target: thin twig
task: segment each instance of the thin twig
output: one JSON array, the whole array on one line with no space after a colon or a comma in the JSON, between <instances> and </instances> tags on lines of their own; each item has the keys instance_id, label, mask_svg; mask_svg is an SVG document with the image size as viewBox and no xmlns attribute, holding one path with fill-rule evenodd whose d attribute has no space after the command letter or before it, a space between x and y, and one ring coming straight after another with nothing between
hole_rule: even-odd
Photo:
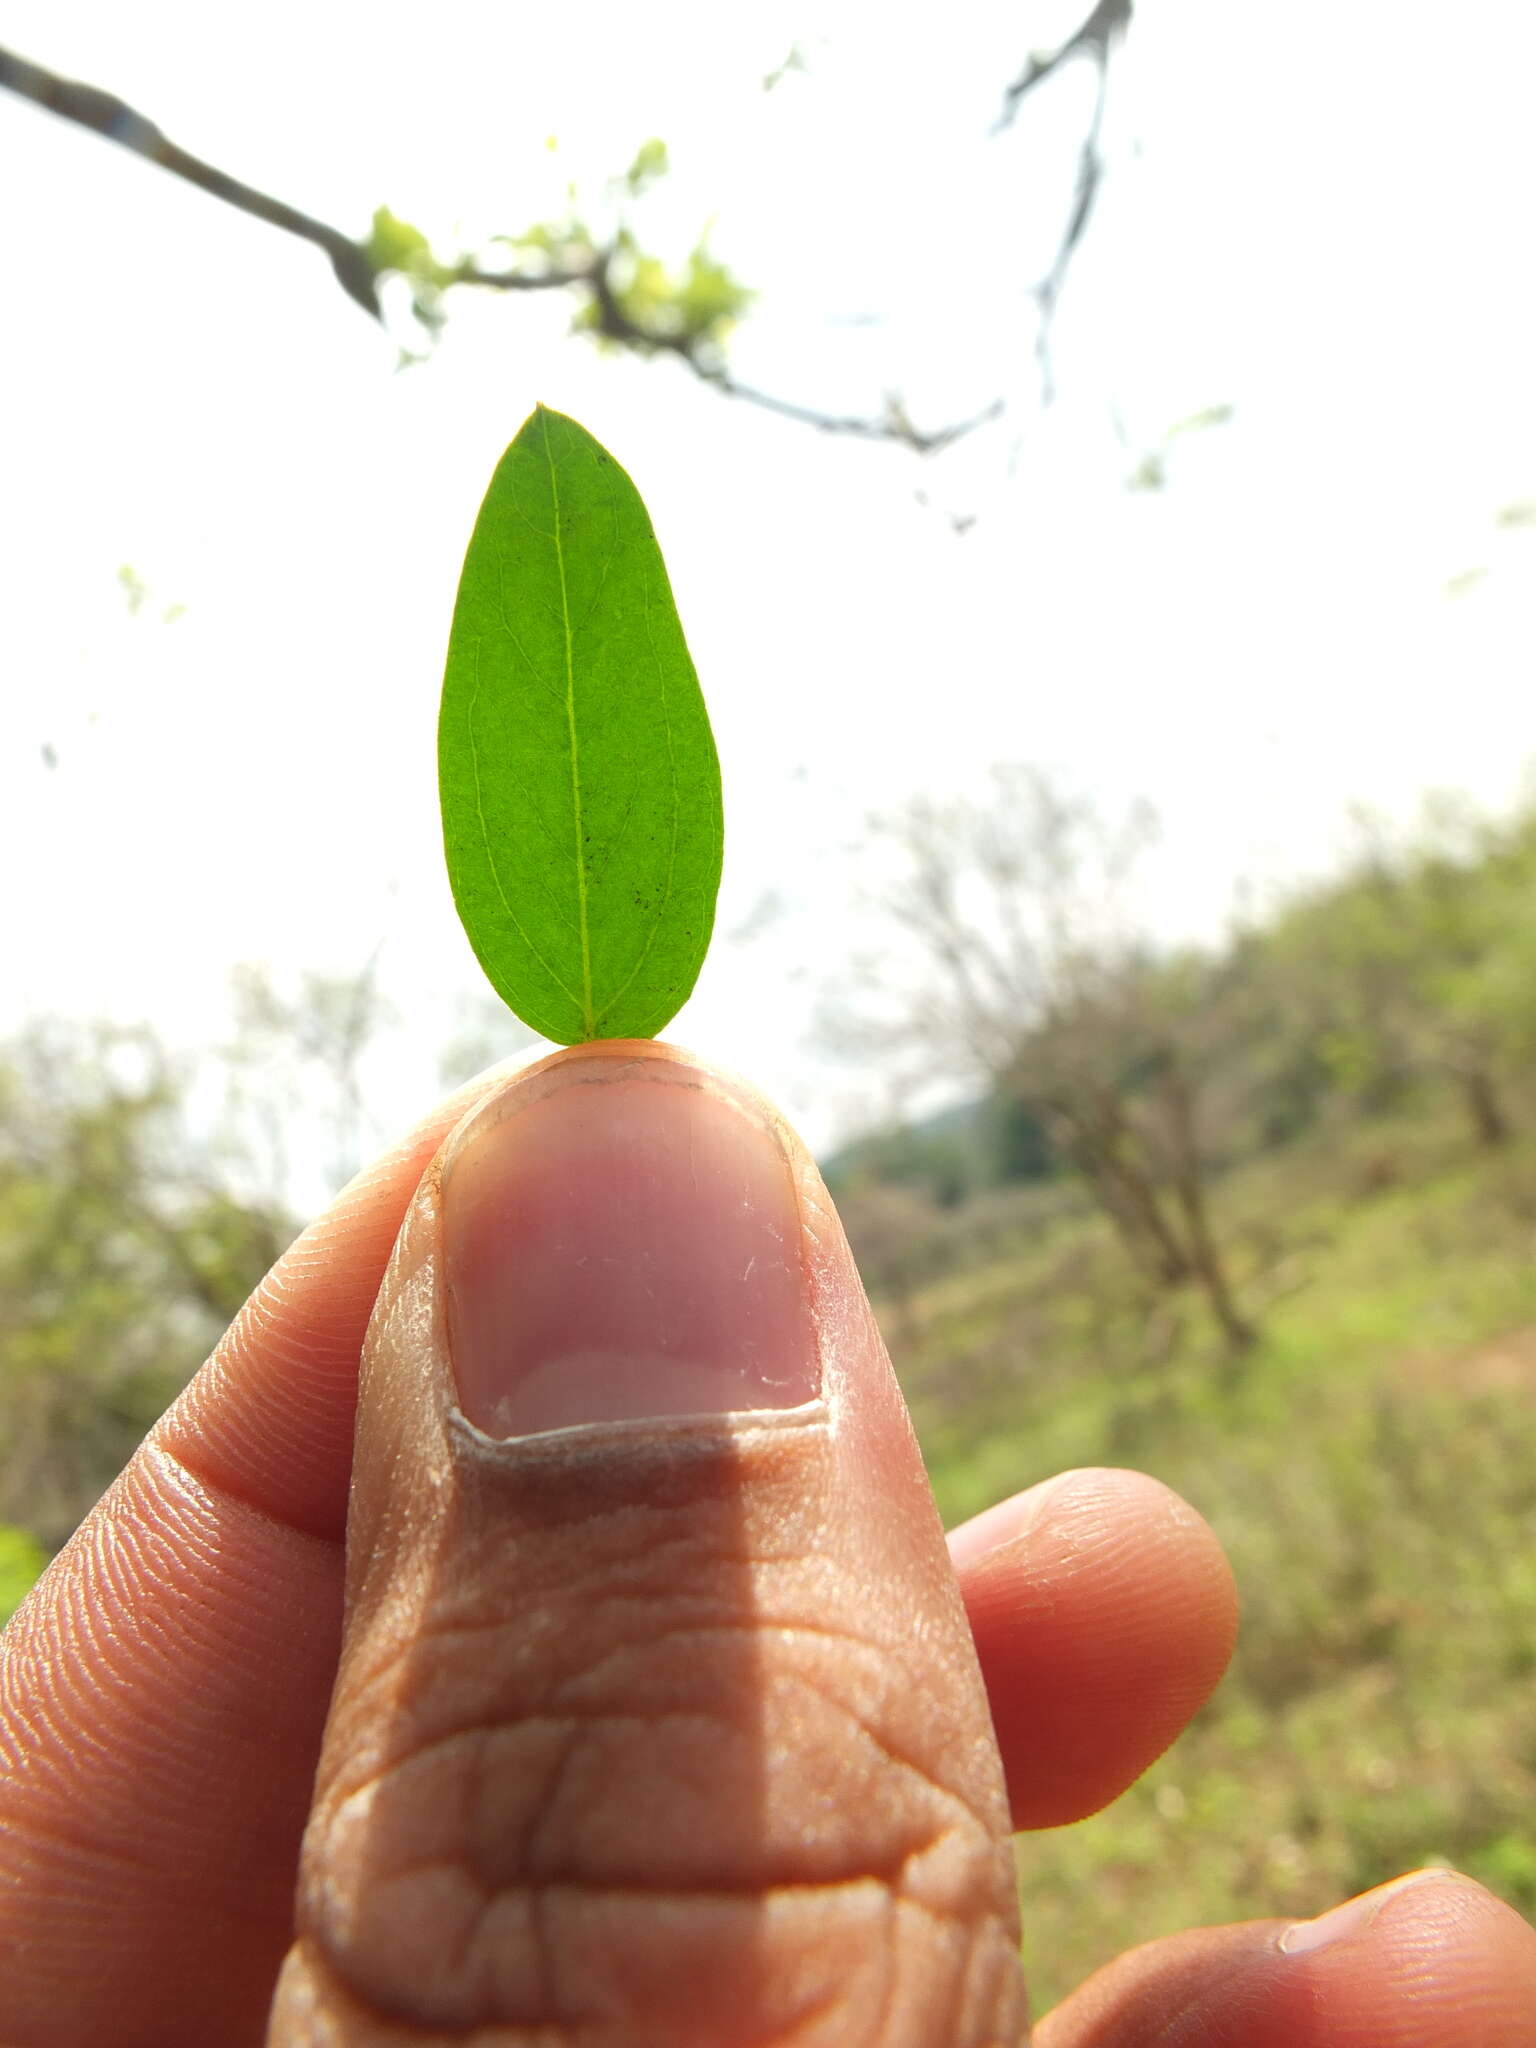
<instances>
[{"instance_id":1,"label":"thin twig","mask_svg":"<svg viewBox=\"0 0 1536 2048\"><path fill-rule=\"evenodd\" d=\"M1080 149L1073 204L1050 271L1034 290L1041 318L1035 346L1044 402L1049 404L1056 394L1052 350L1054 316L1071 260L1082 238L1098 196L1105 168L1100 143L1107 94L1108 75L1107 62L1099 67L1094 108L1089 128Z\"/></svg>"},{"instance_id":2,"label":"thin twig","mask_svg":"<svg viewBox=\"0 0 1536 2048\"><path fill-rule=\"evenodd\" d=\"M1107 67L1111 44L1124 34L1131 20L1135 0L1097 0L1096 6L1072 36L1047 58L1032 55L1023 73L1005 91L1003 108L994 129L994 133L1011 125L1021 101L1033 88L1079 54L1091 57L1102 73Z\"/></svg>"},{"instance_id":3,"label":"thin twig","mask_svg":"<svg viewBox=\"0 0 1536 2048\"><path fill-rule=\"evenodd\" d=\"M626 313L611 283L610 268L613 252L605 253L585 280L598 308L598 331L607 338L646 353L665 353L677 357L701 380L730 397L808 425L821 432L897 442L923 455L937 452L1002 414L1005 400L1000 396L975 416L927 433L914 425L898 395L888 395L885 414L880 417L828 414L738 382L712 354L705 354L694 337L657 333L639 326Z\"/></svg>"},{"instance_id":4,"label":"thin twig","mask_svg":"<svg viewBox=\"0 0 1536 2048\"><path fill-rule=\"evenodd\" d=\"M918 428L907 417L898 399L890 398L888 413L882 418L830 415L775 396L694 364L697 374L729 396L804 423L826 433L896 441L921 455L936 453L1002 415L1005 402L1001 396L967 419L928 432Z\"/></svg>"},{"instance_id":5,"label":"thin twig","mask_svg":"<svg viewBox=\"0 0 1536 2048\"><path fill-rule=\"evenodd\" d=\"M471 261L465 261L454 270L448 282L499 291L512 292L591 286L594 275L594 266L582 265L567 269L557 267L535 272L509 271L488 271Z\"/></svg>"},{"instance_id":6,"label":"thin twig","mask_svg":"<svg viewBox=\"0 0 1536 2048\"><path fill-rule=\"evenodd\" d=\"M375 319L382 320L374 270L363 248L346 234L227 174L171 142L155 124L119 98L93 86L54 73L0 47L0 84L51 112L94 131L231 206L320 248L326 255L344 292Z\"/></svg>"},{"instance_id":7,"label":"thin twig","mask_svg":"<svg viewBox=\"0 0 1536 2048\"><path fill-rule=\"evenodd\" d=\"M317 246L325 253L343 290L376 321L383 318L378 292L379 270L364 246L346 234L227 174L171 142L153 122L113 94L50 71L0 47L0 86L141 156L228 205ZM566 288L587 293L597 307L596 332L641 354L674 354L703 382L725 395L827 433L893 441L924 455L942 450L1003 412L1001 397L969 419L929 431L917 428L894 395L880 417L832 415L736 381L703 338L650 331L629 319L609 277L616 250L597 251L591 263L533 271L487 269L467 260L448 276L444 289L457 284L512 293Z\"/></svg>"},{"instance_id":8,"label":"thin twig","mask_svg":"<svg viewBox=\"0 0 1536 2048\"><path fill-rule=\"evenodd\" d=\"M1040 370L1043 402L1050 405L1055 391L1051 347L1054 316L1071 260L1082 238L1098 196L1105 170L1100 147L1111 52L1131 23L1135 0L1100 0L1076 31L1051 56L1032 56L1021 75L1005 90L1004 103L993 133L1010 127L1025 96L1075 57L1086 57L1094 63L1098 85L1089 128L1080 149L1072 206L1049 271L1033 292L1041 315L1035 351Z\"/></svg>"}]
</instances>

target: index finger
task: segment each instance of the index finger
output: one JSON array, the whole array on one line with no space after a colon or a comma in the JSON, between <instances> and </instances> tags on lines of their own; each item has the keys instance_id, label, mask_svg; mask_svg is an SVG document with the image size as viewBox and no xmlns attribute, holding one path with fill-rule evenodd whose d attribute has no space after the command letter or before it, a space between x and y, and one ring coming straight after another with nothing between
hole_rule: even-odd
<instances>
[{"instance_id":1,"label":"index finger","mask_svg":"<svg viewBox=\"0 0 1536 2048\"><path fill-rule=\"evenodd\" d=\"M0 1640L0 1856L0 2037L12 2048L110 2039L119 2048L191 2048L261 2041L271 1984L290 1935L297 1850L336 1663L357 1366L372 1305L414 1187L446 1133L508 1068L471 1082L355 1181L277 1263L212 1356L58 1558Z\"/></svg>"}]
</instances>

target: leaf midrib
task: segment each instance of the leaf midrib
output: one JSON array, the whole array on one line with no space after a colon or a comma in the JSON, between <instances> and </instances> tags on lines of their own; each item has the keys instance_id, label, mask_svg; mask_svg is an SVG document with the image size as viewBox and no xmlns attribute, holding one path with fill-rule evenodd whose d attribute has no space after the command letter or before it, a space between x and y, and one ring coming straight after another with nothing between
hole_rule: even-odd
<instances>
[{"instance_id":1,"label":"leaf midrib","mask_svg":"<svg viewBox=\"0 0 1536 2048\"><path fill-rule=\"evenodd\" d=\"M574 826L582 989L581 1004L585 1035L590 1038L595 1031L587 895L587 878L575 703L573 639L561 525L561 511L557 470L546 421L543 436L553 503L553 537L560 592L566 668L565 702L571 772L571 796Z\"/></svg>"}]
</instances>

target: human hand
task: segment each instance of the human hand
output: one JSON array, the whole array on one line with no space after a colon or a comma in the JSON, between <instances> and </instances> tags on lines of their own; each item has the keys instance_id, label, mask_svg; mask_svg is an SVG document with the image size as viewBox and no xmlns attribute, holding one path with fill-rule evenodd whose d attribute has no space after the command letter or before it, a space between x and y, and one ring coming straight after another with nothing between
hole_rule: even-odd
<instances>
[{"instance_id":1,"label":"human hand","mask_svg":"<svg viewBox=\"0 0 1536 2048\"><path fill-rule=\"evenodd\" d=\"M0 1665L0 2037L6 2048L423 2048L1011 2048L1024 2038L1009 1830L1060 1824L1105 1804L1165 1747L1219 1679L1235 1631L1231 1577L1206 1525L1156 1481L1112 1470L1066 1474L942 1537L915 1445L842 1236L810 1159L751 1093L662 1046L580 1048L459 1098L343 1195L291 1250L12 1623ZM1038 2026L1039 2048L1519 2048L1536 2042L1536 1932L1471 1881L1441 1873L1288 1933L1278 1920L1192 1931L1121 1957Z\"/></svg>"}]
</instances>

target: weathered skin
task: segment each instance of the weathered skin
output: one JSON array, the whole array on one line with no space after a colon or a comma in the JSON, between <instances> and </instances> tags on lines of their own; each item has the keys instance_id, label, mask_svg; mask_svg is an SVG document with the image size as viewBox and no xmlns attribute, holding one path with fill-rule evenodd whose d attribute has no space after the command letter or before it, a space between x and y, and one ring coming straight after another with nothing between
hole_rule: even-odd
<instances>
[{"instance_id":1,"label":"weathered skin","mask_svg":"<svg viewBox=\"0 0 1536 2048\"><path fill-rule=\"evenodd\" d=\"M369 1336L349 1540L349 1619L302 1866L298 1933L270 2021L272 2046L463 2042L494 2048L1013 2048L1024 2028L1008 1809L974 1650L915 1444L814 1167L790 1138L823 1369L823 1399L757 1416L591 1426L499 1443L483 1437L457 1412L441 1262L442 1164L430 1171L412 1208Z\"/></svg>"}]
</instances>

